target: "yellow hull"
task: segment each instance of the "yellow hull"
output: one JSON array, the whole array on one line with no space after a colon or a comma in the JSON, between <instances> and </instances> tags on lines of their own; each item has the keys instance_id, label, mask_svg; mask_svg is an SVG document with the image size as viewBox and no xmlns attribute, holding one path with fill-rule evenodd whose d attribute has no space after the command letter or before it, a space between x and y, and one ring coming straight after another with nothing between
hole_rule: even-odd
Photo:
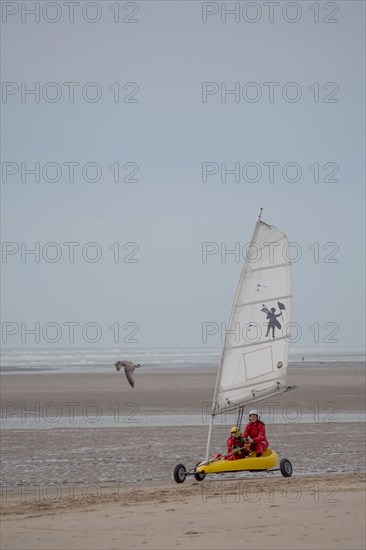
<instances>
[{"instance_id":1,"label":"yellow hull","mask_svg":"<svg viewBox=\"0 0 366 550\"><path fill-rule=\"evenodd\" d=\"M253 453L244 459L234 460L217 460L207 464L203 462L196 466L196 472L215 473L235 471L260 470L267 470L275 467L278 463L278 457L274 450L267 449L266 450L261 457L256 457Z\"/></svg>"}]
</instances>

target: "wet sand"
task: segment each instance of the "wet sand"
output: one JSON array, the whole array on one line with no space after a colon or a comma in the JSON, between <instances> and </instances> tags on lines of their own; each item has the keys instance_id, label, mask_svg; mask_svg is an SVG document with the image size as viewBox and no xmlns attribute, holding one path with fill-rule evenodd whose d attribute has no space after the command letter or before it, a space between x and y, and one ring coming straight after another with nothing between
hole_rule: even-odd
<instances>
[{"instance_id":1,"label":"wet sand","mask_svg":"<svg viewBox=\"0 0 366 550\"><path fill-rule=\"evenodd\" d=\"M171 480L174 466L180 461L190 468L204 456L207 434L207 410L210 406L216 373L206 370L186 373L136 372L136 389L130 388L121 374L112 371L104 374L38 374L6 375L1 377L2 409L2 426L6 428L8 419L24 417L24 428L2 430L2 516L1 549L46 548L224 548L229 540L233 547L284 548L365 548L365 487L362 473L365 469L365 426L363 422L345 421L347 415L365 412L365 370L360 364L348 364L347 369L336 366L305 366L289 368L288 382L299 387L262 408L270 443L280 456L289 458L293 462L294 476L287 479L276 473L241 473L236 475L207 477L201 484L189 477L181 486ZM202 424L197 426L147 427L141 419L156 414L175 416L187 413L202 415ZM228 417L224 423L217 422L212 441L212 451L222 450L227 434L227 425L236 419ZM122 418L122 424L105 428L100 420L105 416ZM90 421L84 428L75 428L72 420L86 412ZM28 429L27 420L38 417L47 423L43 429ZM70 427L61 427L56 418L60 413ZM297 422L299 413L311 421ZM135 404L139 416L135 416L131 403ZM97 419L95 403L102 416Z\"/></svg>"},{"instance_id":2,"label":"wet sand","mask_svg":"<svg viewBox=\"0 0 366 550\"><path fill-rule=\"evenodd\" d=\"M185 373L183 368L170 373L165 371L150 369L135 371L136 384L134 390L129 386L122 372L118 373L112 368L104 373L86 373L29 374L5 375L1 377L1 395L2 401L15 403L15 409L22 404L31 411L36 402L42 408L51 402L61 406L62 414L68 415L70 407L62 404L68 402L80 404L74 407L75 414L81 414L81 408L92 401L98 403L104 415L113 415L116 409L116 403L123 404L130 402L137 403L140 411L166 414L179 412L200 413L203 406L211 405L216 378L216 368L191 370ZM331 402L335 402L339 411L354 412L365 410L365 367L358 363L338 363L333 366L321 364L293 366L288 369L288 385L297 385L298 389L282 395L280 399L283 406L294 401L308 411L317 403L324 405Z\"/></svg>"}]
</instances>

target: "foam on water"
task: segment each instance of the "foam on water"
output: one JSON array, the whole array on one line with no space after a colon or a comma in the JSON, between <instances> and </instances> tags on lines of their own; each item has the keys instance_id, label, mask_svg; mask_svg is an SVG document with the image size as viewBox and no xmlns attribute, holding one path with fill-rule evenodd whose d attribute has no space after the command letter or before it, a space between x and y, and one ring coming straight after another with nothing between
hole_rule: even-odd
<instances>
[{"instance_id":1,"label":"foam on water","mask_svg":"<svg viewBox=\"0 0 366 550\"><path fill-rule=\"evenodd\" d=\"M103 372L110 368L115 361L122 358L140 363L149 369L164 368L172 369L176 368L193 369L201 368L208 369L217 369L220 359L221 349L213 348L153 348L127 349L117 348L95 349L4 349L1 355L0 374L13 374L25 372L37 373L52 372L56 373L81 372L86 369L93 372ZM360 348L315 348L311 349L303 348L293 348L290 352L289 363L298 363L355 362L365 361L365 351Z\"/></svg>"}]
</instances>

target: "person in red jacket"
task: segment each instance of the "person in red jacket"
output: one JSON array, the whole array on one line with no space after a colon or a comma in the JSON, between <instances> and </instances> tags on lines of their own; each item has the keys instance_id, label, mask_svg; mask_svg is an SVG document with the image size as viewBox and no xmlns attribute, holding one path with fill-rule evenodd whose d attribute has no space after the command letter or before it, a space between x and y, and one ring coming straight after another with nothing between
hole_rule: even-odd
<instances>
[{"instance_id":1,"label":"person in red jacket","mask_svg":"<svg viewBox=\"0 0 366 550\"><path fill-rule=\"evenodd\" d=\"M256 452L257 457L261 456L268 446L268 442L266 436L265 424L259 419L259 415L257 410L251 410L249 413L249 422L246 427L243 435L252 445L252 450Z\"/></svg>"}]
</instances>

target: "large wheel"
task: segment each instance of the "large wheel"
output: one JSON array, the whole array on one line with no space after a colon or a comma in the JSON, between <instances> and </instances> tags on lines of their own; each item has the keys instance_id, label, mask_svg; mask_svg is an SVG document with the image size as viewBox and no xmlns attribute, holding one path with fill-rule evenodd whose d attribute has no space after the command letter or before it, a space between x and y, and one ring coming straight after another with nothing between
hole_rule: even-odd
<instances>
[{"instance_id":1,"label":"large wheel","mask_svg":"<svg viewBox=\"0 0 366 550\"><path fill-rule=\"evenodd\" d=\"M199 472L194 473L194 476L197 481L203 481L206 475L207 474L203 471ZM196 468L200 463L202 462L198 462L196 465Z\"/></svg>"},{"instance_id":2,"label":"large wheel","mask_svg":"<svg viewBox=\"0 0 366 550\"><path fill-rule=\"evenodd\" d=\"M182 483L185 481L186 477L186 469L184 465L183 464L179 464L175 466L174 473L173 472L174 480L178 483Z\"/></svg>"},{"instance_id":3,"label":"large wheel","mask_svg":"<svg viewBox=\"0 0 366 550\"><path fill-rule=\"evenodd\" d=\"M286 477L291 477L293 470L291 462L287 459L285 458L280 461L280 470L283 476Z\"/></svg>"}]
</instances>

